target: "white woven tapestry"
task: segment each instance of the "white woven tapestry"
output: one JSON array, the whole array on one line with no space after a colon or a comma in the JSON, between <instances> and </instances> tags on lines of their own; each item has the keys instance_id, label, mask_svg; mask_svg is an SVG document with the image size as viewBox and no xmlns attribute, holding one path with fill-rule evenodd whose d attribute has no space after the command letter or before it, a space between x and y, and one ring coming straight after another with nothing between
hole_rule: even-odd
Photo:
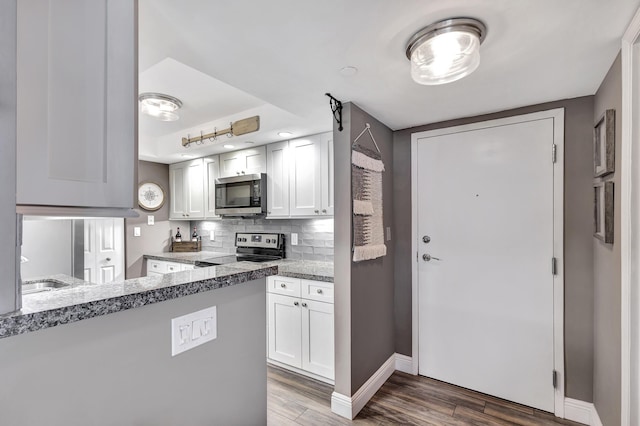
<instances>
[{"instance_id":1,"label":"white woven tapestry","mask_svg":"<svg viewBox=\"0 0 640 426\"><path fill-rule=\"evenodd\" d=\"M382 176L384 166L379 152L375 152L361 146L354 146L352 153L352 183L353 205L353 262L378 258L386 255L386 246L384 242L383 219Z\"/></svg>"}]
</instances>

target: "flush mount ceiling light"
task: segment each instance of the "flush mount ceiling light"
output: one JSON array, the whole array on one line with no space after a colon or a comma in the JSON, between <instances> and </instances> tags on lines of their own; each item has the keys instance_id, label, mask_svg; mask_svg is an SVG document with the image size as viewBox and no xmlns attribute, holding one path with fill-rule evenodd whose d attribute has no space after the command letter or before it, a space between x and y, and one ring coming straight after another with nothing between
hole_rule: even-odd
<instances>
[{"instance_id":1,"label":"flush mount ceiling light","mask_svg":"<svg viewBox=\"0 0 640 426\"><path fill-rule=\"evenodd\" d=\"M453 18L434 23L416 33L410 40L406 49L407 58L411 61L411 73L413 80L420 84L427 85L437 85L452 82L467 76L477 68L480 62L479 48L486 35L487 29L483 23L473 18Z\"/></svg>"},{"instance_id":2,"label":"flush mount ceiling light","mask_svg":"<svg viewBox=\"0 0 640 426\"><path fill-rule=\"evenodd\" d=\"M178 109L182 107L182 102L178 99L172 96L158 93L153 93L147 92L139 95L139 101L141 105L141 112L161 121L175 121L179 119L179 115L174 112Z\"/></svg>"},{"instance_id":3,"label":"flush mount ceiling light","mask_svg":"<svg viewBox=\"0 0 640 426\"><path fill-rule=\"evenodd\" d=\"M281 137L287 137L292 136L292 133L288 131L282 131L277 134Z\"/></svg>"}]
</instances>

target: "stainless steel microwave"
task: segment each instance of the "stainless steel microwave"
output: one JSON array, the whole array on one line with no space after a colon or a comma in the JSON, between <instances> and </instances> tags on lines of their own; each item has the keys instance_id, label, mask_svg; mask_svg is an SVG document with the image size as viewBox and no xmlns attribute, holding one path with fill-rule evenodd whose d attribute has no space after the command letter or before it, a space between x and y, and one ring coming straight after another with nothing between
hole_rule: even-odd
<instances>
[{"instance_id":1,"label":"stainless steel microwave","mask_svg":"<svg viewBox=\"0 0 640 426\"><path fill-rule=\"evenodd\" d=\"M233 177L216 179L215 186L215 214L223 216L254 216L265 215L267 207L266 196L266 191L267 185L266 178L266 174L252 174Z\"/></svg>"}]
</instances>

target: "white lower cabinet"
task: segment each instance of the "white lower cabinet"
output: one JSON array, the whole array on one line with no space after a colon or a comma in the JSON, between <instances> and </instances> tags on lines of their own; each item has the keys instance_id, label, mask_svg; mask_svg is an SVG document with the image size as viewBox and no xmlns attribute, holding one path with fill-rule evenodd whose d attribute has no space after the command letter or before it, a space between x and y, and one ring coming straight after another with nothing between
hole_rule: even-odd
<instances>
[{"instance_id":1,"label":"white lower cabinet","mask_svg":"<svg viewBox=\"0 0 640 426\"><path fill-rule=\"evenodd\" d=\"M334 323L333 284L329 283L273 276L267 278L268 328L268 359L290 366L302 374L310 373L330 380L334 380Z\"/></svg>"},{"instance_id":2,"label":"white lower cabinet","mask_svg":"<svg viewBox=\"0 0 640 426\"><path fill-rule=\"evenodd\" d=\"M172 273L194 269L196 267L192 264L187 264L178 262L162 261L158 260L148 259L146 269L146 276L163 275L163 274Z\"/></svg>"}]
</instances>

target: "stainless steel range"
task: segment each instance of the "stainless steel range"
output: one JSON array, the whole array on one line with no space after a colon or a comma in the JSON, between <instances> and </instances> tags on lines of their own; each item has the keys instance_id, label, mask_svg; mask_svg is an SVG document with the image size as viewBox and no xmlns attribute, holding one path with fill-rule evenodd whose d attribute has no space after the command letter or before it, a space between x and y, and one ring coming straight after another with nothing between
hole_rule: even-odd
<instances>
[{"instance_id":1,"label":"stainless steel range","mask_svg":"<svg viewBox=\"0 0 640 426\"><path fill-rule=\"evenodd\" d=\"M264 262L278 260L285 258L285 253L284 234L274 233L265 233L255 232L253 233L236 233L235 240L236 254L222 257L218 257L202 260L195 263L197 267L203 267L227 264L241 261Z\"/></svg>"}]
</instances>

